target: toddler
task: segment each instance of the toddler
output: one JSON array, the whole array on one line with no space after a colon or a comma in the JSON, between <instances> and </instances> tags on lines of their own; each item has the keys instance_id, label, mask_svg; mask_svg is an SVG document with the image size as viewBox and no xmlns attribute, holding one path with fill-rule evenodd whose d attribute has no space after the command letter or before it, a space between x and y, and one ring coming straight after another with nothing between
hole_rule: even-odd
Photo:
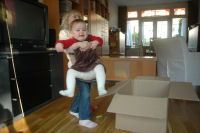
<instances>
[{"instance_id":1,"label":"toddler","mask_svg":"<svg viewBox=\"0 0 200 133\"><path fill-rule=\"evenodd\" d=\"M88 128L94 128L98 125L97 123L90 120L91 116L92 118L91 110L90 95L91 83L86 82L78 80L76 80L76 84L78 88L78 91L76 96L71 106L70 105L70 109L69 113L79 119L79 125L84 126ZM63 15L60 29L59 36L59 40L65 40L71 38L70 34L69 33L69 29L71 22L77 19L81 19L82 17L80 11L76 10L70 10ZM90 48L91 44L86 42L79 42L75 43L70 47L69 48L64 50L63 47L58 46L60 45L56 45L56 51L59 52L63 52L65 51L66 56L67 54L68 62L68 68L69 68L74 64L75 60L74 55L69 53L74 53L73 48L71 47L78 45L77 43L81 43L82 44L78 44L82 46L82 50L86 50ZM100 42L100 41L101 40L97 41Z\"/></svg>"},{"instance_id":2,"label":"toddler","mask_svg":"<svg viewBox=\"0 0 200 133\"><path fill-rule=\"evenodd\" d=\"M99 58L96 51L96 47L103 42L101 38L88 34L86 28L86 23L81 19L77 19L70 23L69 32L72 38L65 40L60 40L56 42L56 45L57 49L61 49L65 48L66 49L70 47L71 46L73 46L75 58L75 62L68 71L67 74L67 90L61 90L59 93L64 96L73 97L74 95L76 80L76 78L86 81L90 81L91 80L96 79L97 83L98 93L99 95L103 95L107 93L105 89L105 80L106 78L105 71L104 67ZM85 46L83 46L84 44L90 47L89 49L85 50ZM84 43L76 43L78 42L84 42L83 41L86 43L82 44ZM76 44L77 45L73 45L75 42Z\"/></svg>"}]
</instances>

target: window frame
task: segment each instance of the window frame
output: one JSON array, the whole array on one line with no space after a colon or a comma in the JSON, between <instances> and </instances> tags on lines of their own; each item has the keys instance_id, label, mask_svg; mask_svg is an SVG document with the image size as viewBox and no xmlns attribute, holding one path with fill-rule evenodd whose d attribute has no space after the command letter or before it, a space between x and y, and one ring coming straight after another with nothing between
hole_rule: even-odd
<instances>
[{"instance_id":1,"label":"window frame","mask_svg":"<svg viewBox=\"0 0 200 133\"><path fill-rule=\"evenodd\" d=\"M168 37L172 37L172 19L175 18L186 18L186 20L188 17L188 7L185 5L182 5L178 6L172 6L168 8L142 8L128 9L127 14L128 17L128 11L138 11L138 17L136 18L128 18L127 16L127 21L134 20L138 20L139 22L139 45L141 45L142 39L142 28L144 28L140 26L142 26L142 22L147 21L163 21L167 20L168 22ZM157 16L147 17L143 17L141 16L142 10L158 10L160 9L170 9L170 12L169 16ZM174 9L177 8L185 8L185 15L174 15ZM158 35L156 35L154 33L153 38L154 38ZM188 24L188 20L187 20L187 24ZM154 29L155 31L155 28ZM186 36L187 38L187 35Z\"/></svg>"}]
</instances>

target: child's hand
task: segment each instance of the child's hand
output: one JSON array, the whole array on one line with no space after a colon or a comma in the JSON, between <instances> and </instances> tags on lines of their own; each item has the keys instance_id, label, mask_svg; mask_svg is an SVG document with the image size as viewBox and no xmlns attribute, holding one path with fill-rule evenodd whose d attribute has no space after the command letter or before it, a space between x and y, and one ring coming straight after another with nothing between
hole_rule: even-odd
<instances>
[{"instance_id":1,"label":"child's hand","mask_svg":"<svg viewBox=\"0 0 200 133\"><path fill-rule=\"evenodd\" d=\"M57 52L64 52L63 44L61 43L57 43L55 47Z\"/></svg>"},{"instance_id":2,"label":"child's hand","mask_svg":"<svg viewBox=\"0 0 200 133\"><path fill-rule=\"evenodd\" d=\"M79 46L81 51L85 51L91 48L91 43L88 42L88 41L84 41L79 43L81 44Z\"/></svg>"},{"instance_id":3,"label":"child's hand","mask_svg":"<svg viewBox=\"0 0 200 133\"><path fill-rule=\"evenodd\" d=\"M94 50L94 48L95 50L99 42L95 40L96 41L92 41L90 42L91 46L90 48Z\"/></svg>"}]
</instances>

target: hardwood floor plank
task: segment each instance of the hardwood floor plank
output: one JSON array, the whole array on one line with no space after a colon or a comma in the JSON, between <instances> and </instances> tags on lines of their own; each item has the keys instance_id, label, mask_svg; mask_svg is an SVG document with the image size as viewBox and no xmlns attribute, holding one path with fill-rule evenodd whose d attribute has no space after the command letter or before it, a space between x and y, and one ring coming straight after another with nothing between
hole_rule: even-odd
<instances>
[{"instance_id":1,"label":"hardwood floor plank","mask_svg":"<svg viewBox=\"0 0 200 133\"><path fill-rule=\"evenodd\" d=\"M97 95L97 89L94 87L91 91L91 103L95 110L92 114L92 120L98 123L97 127L93 129L89 129L81 126L79 126L77 118L69 114L69 109L74 98L61 97L47 105L36 111L28 115L24 118L18 120L13 123L13 125L10 125L1 129L0 128L0 133L29 133L132 133L127 131L121 130L115 128L115 114L107 112L106 111L112 99L113 95L103 98L96 100L94 99ZM168 117L168 133L200 133L200 102L192 102L180 100L169 100Z\"/></svg>"},{"instance_id":2,"label":"hardwood floor plank","mask_svg":"<svg viewBox=\"0 0 200 133\"><path fill-rule=\"evenodd\" d=\"M172 127L173 133L199 133L200 131L200 103L198 102L187 101L179 100L169 100L168 118L168 120L170 123Z\"/></svg>"}]
</instances>

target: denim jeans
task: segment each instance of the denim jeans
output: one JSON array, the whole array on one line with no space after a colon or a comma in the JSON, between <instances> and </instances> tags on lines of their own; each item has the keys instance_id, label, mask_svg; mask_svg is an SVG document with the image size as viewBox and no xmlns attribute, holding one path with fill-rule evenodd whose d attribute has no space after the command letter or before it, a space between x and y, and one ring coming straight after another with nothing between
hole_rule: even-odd
<instances>
[{"instance_id":1,"label":"denim jeans","mask_svg":"<svg viewBox=\"0 0 200 133\"><path fill-rule=\"evenodd\" d=\"M76 80L76 85L78 86L78 90L77 95L70 108L70 111L77 113L79 113L79 120L87 120L91 118L91 112L90 95L90 91L91 85L92 84L88 83L82 81Z\"/></svg>"}]
</instances>

